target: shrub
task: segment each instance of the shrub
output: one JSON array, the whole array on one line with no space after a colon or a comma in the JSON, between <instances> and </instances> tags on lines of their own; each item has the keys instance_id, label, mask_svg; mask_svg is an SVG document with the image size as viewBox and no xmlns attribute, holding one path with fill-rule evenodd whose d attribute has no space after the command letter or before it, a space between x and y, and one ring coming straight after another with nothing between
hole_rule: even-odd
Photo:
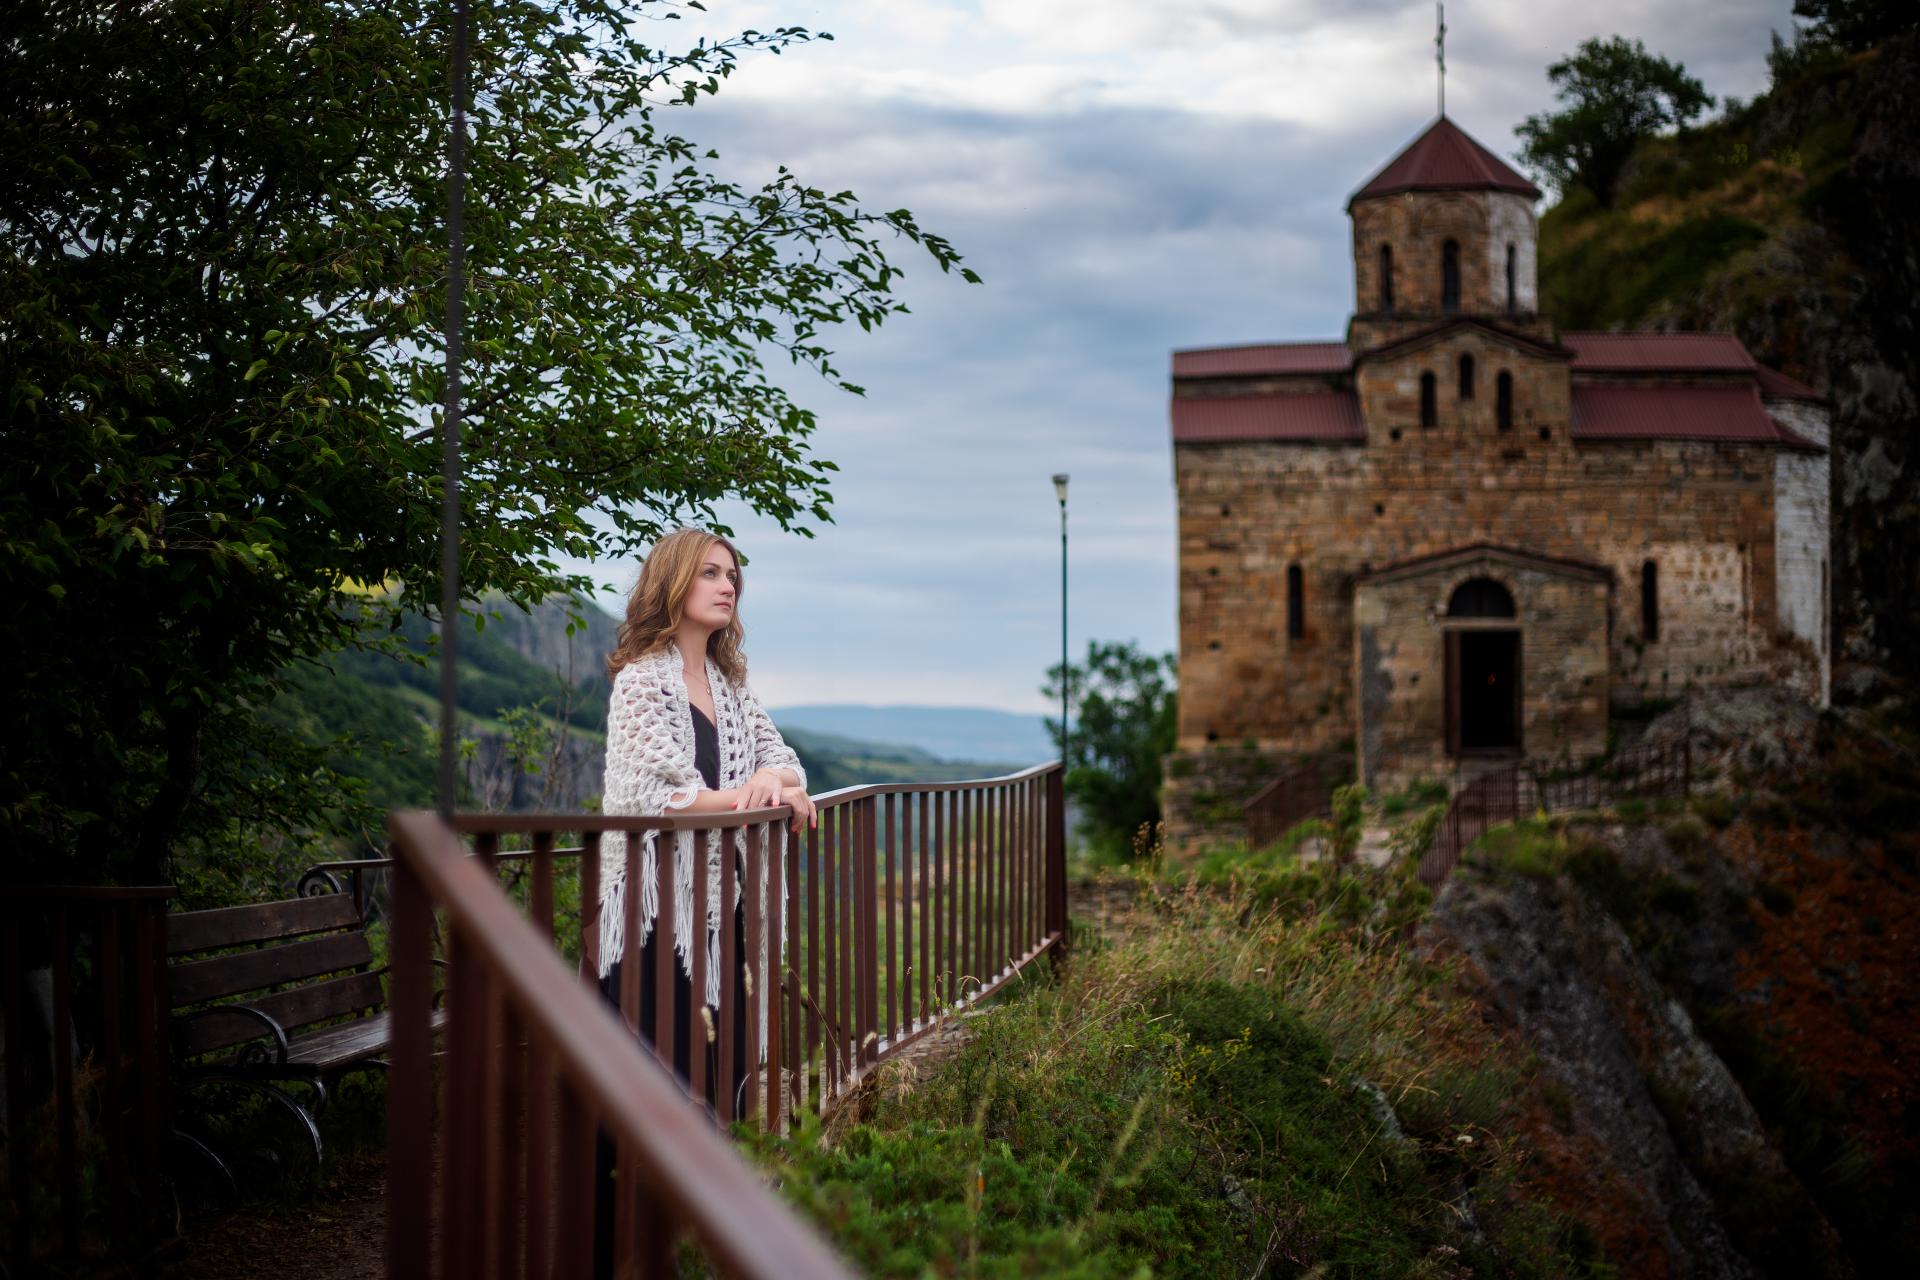
<instances>
[{"instance_id":1,"label":"shrub","mask_svg":"<svg viewBox=\"0 0 1920 1280\"><path fill-rule=\"evenodd\" d=\"M1558 875L1563 868L1568 847L1549 820L1535 818L1487 830L1467 851L1466 860L1490 870L1502 877L1521 876L1533 878L1550 878Z\"/></svg>"},{"instance_id":2,"label":"shrub","mask_svg":"<svg viewBox=\"0 0 1920 1280\"><path fill-rule=\"evenodd\" d=\"M1698 848L1706 842L1709 832L1705 821L1690 812L1673 818L1665 824L1664 833L1668 843L1676 852L1685 852Z\"/></svg>"}]
</instances>

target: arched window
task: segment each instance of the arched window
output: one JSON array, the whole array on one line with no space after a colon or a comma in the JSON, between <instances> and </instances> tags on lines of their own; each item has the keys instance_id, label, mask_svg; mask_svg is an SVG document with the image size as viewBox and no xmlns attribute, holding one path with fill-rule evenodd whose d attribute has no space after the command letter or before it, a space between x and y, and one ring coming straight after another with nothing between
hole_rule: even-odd
<instances>
[{"instance_id":1,"label":"arched window","mask_svg":"<svg viewBox=\"0 0 1920 1280\"><path fill-rule=\"evenodd\" d=\"M1464 400L1474 398L1475 362L1472 354L1462 354L1459 359L1458 390L1458 397Z\"/></svg>"},{"instance_id":2,"label":"arched window","mask_svg":"<svg viewBox=\"0 0 1920 1280\"><path fill-rule=\"evenodd\" d=\"M1460 279L1459 246L1456 241L1449 239L1443 243L1442 260L1441 304L1443 312L1454 313L1460 309Z\"/></svg>"},{"instance_id":3,"label":"arched window","mask_svg":"<svg viewBox=\"0 0 1920 1280\"><path fill-rule=\"evenodd\" d=\"M1506 587L1493 579L1481 577L1468 580L1455 589L1449 601L1448 616L1458 618L1511 618L1516 616L1514 601Z\"/></svg>"},{"instance_id":4,"label":"arched window","mask_svg":"<svg viewBox=\"0 0 1920 1280\"><path fill-rule=\"evenodd\" d=\"M1517 310L1517 247L1510 242L1506 248L1505 274L1506 292L1506 310L1511 313Z\"/></svg>"},{"instance_id":5,"label":"arched window","mask_svg":"<svg viewBox=\"0 0 1920 1280\"><path fill-rule=\"evenodd\" d=\"M1641 628L1643 641L1650 643L1658 640L1659 634L1657 564L1650 559L1643 563L1641 574Z\"/></svg>"},{"instance_id":6,"label":"arched window","mask_svg":"<svg viewBox=\"0 0 1920 1280\"><path fill-rule=\"evenodd\" d=\"M1381 244L1379 252L1379 270L1378 293L1379 309L1383 312L1391 312L1394 308L1393 271L1393 254L1390 244Z\"/></svg>"},{"instance_id":7,"label":"arched window","mask_svg":"<svg viewBox=\"0 0 1920 1280\"><path fill-rule=\"evenodd\" d=\"M1499 431L1509 431L1513 427L1513 381L1510 372L1503 370L1498 375L1496 381L1496 421Z\"/></svg>"},{"instance_id":8,"label":"arched window","mask_svg":"<svg viewBox=\"0 0 1920 1280\"><path fill-rule=\"evenodd\" d=\"M1298 640L1304 638L1304 588L1303 573L1299 564L1290 564L1287 570L1287 633L1290 640Z\"/></svg>"},{"instance_id":9,"label":"arched window","mask_svg":"<svg viewBox=\"0 0 1920 1280\"><path fill-rule=\"evenodd\" d=\"M1430 370L1422 373L1420 381L1420 426L1429 428L1437 425L1437 410L1436 377Z\"/></svg>"}]
</instances>

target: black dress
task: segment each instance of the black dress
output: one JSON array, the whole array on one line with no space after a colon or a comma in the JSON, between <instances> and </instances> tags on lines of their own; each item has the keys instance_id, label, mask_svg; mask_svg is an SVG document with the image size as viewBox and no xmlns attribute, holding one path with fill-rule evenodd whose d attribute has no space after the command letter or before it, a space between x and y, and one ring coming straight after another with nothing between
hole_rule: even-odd
<instances>
[{"instance_id":1,"label":"black dress","mask_svg":"<svg viewBox=\"0 0 1920 1280\"><path fill-rule=\"evenodd\" d=\"M598 1144L598 1173L596 1189L595 1276L611 1275L614 1152L611 1140L602 1132ZM735 953L723 979L730 984L724 999L731 1006L733 1026L733 1080L745 1081L746 1003L744 996L744 906L735 906ZM693 1034L693 995L691 977L672 952L670 941L664 955L673 968L674 1071L684 1085L689 1082ZM661 954L661 931L656 927L639 949L639 1038L652 1047L656 1005L656 965ZM703 712L692 706L696 768L706 789L718 790L719 756L717 728ZM704 1021L700 1025L699 1038L706 1056L705 1093L708 1104L716 1107L717 1045L707 1040ZM616 960L600 984L603 995L617 1010L625 957ZM719 1113L733 1119L742 1118L738 1088L729 1108Z\"/></svg>"},{"instance_id":2,"label":"black dress","mask_svg":"<svg viewBox=\"0 0 1920 1280\"><path fill-rule=\"evenodd\" d=\"M693 993L690 975L675 957L673 981L674 1070L684 1083L690 1080ZM735 906L735 954L729 975L732 987L726 994L733 1013L734 1079L738 1082L745 1077L745 1006L743 981L745 924L743 906ZM659 947L659 930L655 929L640 948L639 1031L642 1042L652 1046L657 992L655 969ZM718 791L719 754L717 729L704 713L692 707L696 768L705 787ZM707 1052L705 1092L710 1105L716 1105L717 1047L707 1040L703 1023L698 1037ZM618 1008L620 984L625 958L620 958L600 982L604 998ZM740 1118L737 1097L730 1118Z\"/></svg>"}]
</instances>

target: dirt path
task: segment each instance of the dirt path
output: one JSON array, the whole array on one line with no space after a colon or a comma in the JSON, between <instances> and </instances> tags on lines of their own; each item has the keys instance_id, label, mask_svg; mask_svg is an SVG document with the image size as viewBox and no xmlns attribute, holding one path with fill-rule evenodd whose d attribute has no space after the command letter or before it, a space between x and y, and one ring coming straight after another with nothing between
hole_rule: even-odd
<instances>
[{"instance_id":1,"label":"dirt path","mask_svg":"<svg viewBox=\"0 0 1920 1280\"><path fill-rule=\"evenodd\" d=\"M384 1161L376 1154L335 1164L322 1190L311 1200L298 1203L247 1203L190 1210L182 1224L183 1244L166 1259L160 1274L166 1280L249 1280L253 1277L282 1277L286 1280L373 1280L384 1275L385 1190Z\"/></svg>"}]
</instances>

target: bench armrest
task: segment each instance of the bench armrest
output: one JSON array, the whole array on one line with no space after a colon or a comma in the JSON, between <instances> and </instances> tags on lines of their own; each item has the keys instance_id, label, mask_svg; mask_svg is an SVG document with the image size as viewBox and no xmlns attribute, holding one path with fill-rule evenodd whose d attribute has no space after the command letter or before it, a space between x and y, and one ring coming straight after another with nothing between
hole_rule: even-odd
<instances>
[{"instance_id":1,"label":"bench armrest","mask_svg":"<svg viewBox=\"0 0 1920 1280\"><path fill-rule=\"evenodd\" d=\"M226 1003L174 1016L175 1025L214 1015L237 1015L250 1018L261 1024L265 1033L271 1036L274 1043L274 1066L285 1066L290 1050L287 1033L278 1022L265 1012L244 1004ZM242 1042L242 1052L249 1042Z\"/></svg>"}]
</instances>

